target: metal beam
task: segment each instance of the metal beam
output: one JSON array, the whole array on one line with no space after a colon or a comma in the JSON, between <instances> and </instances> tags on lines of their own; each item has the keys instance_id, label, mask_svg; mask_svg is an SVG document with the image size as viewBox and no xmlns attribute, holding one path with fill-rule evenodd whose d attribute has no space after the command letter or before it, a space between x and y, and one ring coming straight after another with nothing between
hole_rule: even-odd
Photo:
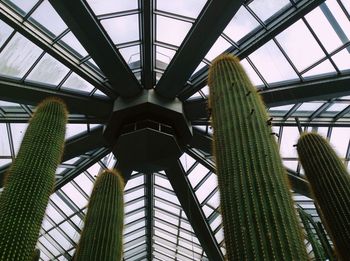
<instances>
[{"instance_id":1,"label":"metal beam","mask_svg":"<svg viewBox=\"0 0 350 261\"><path fill-rule=\"evenodd\" d=\"M131 97L137 95L141 90L141 86L134 75L129 68L122 56L116 48L111 42L108 35L101 27L89 6L84 1L72 0L49 0L49 1L61 17L90 55L108 79L113 90L122 97Z\"/></svg>"},{"instance_id":2,"label":"metal beam","mask_svg":"<svg viewBox=\"0 0 350 261\"><path fill-rule=\"evenodd\" d=\"M310 198L311 199L313 198L310 191L308 181L303 178L302 178L294 171L290 169L286 168L287 173L290 185L293 191L300 194Z\"/></svg>"},{"instance_id":3,"label":"metal beam","mask_svg":"<svg viewBox=\"0 0 350 261\"><path fill-rule=\"evenodd\" d=\"M109 84L103 83L104 79L92 69L86 66L80 66L80 61L76 58L68 53L62 48L58 45L55 45L55 41L48 37L44 37L44 36L37 33L38 29L33 26L29 23L23 23L23 18L17 14L10 8L4 3L0 3L0 19L9 25L24 36L30 40L39 47L63 64L69 68L85 80L104 93L112 98L116 96L110 88Z\"/></svg>"},{"instance_id":4,"label":"metal beam","mask_svg":"<svg viewBox=\"0 0 350 261\"><path fill-rule=\"evenodd\" d=\"M252 33L250 37L247 38L239 44L239 48L232 46L224 52L233 54L241 59L243 59L252 53L298 20L314 9L326 0L302 0L292 6L277 18L271 21L266 27L267 28L262 28L257 31ZM206 85L208 74L209 66L205 66L190 80L190 84L181 87L185 90L179 95L180 100L185 100L191 96L197 91Z\"/></svg>"},{"instance_id":5,"label":"metal beam","mask_svg":"<svg viewBox=\"0 0 350 261\"><path fill-rule=\"evenodd\" d=\"M154 214L154 188L155 178L154 173L146 173L145 178L145 184L146 206L146 233L147 239L146 243L147 247L147 259L148 261L152 261L153 259L153 250L154 222L153 218Z\"/></svg>"},{"instance_id":6,"label":"metal beam","mask_svg":"<svg viewBox=\"0 0 350 261\"><path fill-rule=\"evenodd\" d=\"M243 0L217 0L213 1L208 1L197 19L196 23L192 27L172 60L166 70L156 87L156 91L161 95L167 98L173 99L182 91L186 82L208 52L232 18L244 2Z\"/></svg>"},{"instance_id":7,"label":"metal beam","mask_svg":"<svg viewBox=\"0 0 350 261\"><path fill-rule=\"evenodd\" d=\"M290 184L293 191L300 194L311 198L311 194L309 188L308 181L298 176L298 174L292 170L286 168L287 173ZM203 151L209 155L212 155L211 145L212 143L212 138L197 128L196 133L193 137L192 144L194 147ZM216 169L214 163L210 161L198 152L191 148L187 148L185 152L198 161L212 172L216 173Z\"/></svg>"},{"instance_id":8,"label":"metal beam","mask_svg":"<svg viewBox=\"0 0 350 261\"><path fill-rule=\"evenodd\" d=\"M87 152L103 147L108 147L108 145L105 140L103 136L103 131L104 127L102 126L98 126L100 127L93 128L90 132L80 135L74 136L70 139L67 140L65 144L64 153L62 158L62 162L66 161L75 157L77 157Z\"/></svg>"},{"instance_id":9,"label":"metal beam","mask_svg":"<svg viewBox=\"0 0 350 261\"><path fill-rule=\"evenodd\" d=\"M348 95L350 94L350 74L346 75L336 76L330 77L317 79L300 83L292 83L274 87L270 89L267 89L261 92L263 98L265 102L267 107L272 107L304 102L311 101L324 100L328 100L330 99Z\"/></svg>"},{"instance_id":10,"label":"metal beam","mask_svg":"<svg viewBox=\"0 0 350 261\"><path fill-rule=\"evenodd\" d=\"M59 189L79 175L85 170L92 166L102 158L109 154L111 152L110 149L106 148L101 148L99 149L98 149L88 158L79 163L74 169L72 169L66 173L65 174L65 175L57 179L56 180L55 188L54 189L55 191Z\"/></svg>"},{"instance_id":11,"label":"metal beam","mask_svg":"<svg viewBox=\"0 0 350 261\"><path fill-rule=\"evenodd\" d=\"M107 122L108 118L89 118L85 116L81 115L70 115L68 119L68 124L104 124ZM13 115L13 113L5 113L4 115L0 115L0 123L28 123L31 117L32 116L26 113L20 113Z\"/></svg>"},{"instance_id":12,"label":"metal beam","mask_svg":"<svg viewBox=\"0 0 350 261\"><path fill-rule=\"evenodd\" d=\"M113 102L112 100L101 99L77 94L50 89L44 86L31 84L23 84L14 82L4 81L0 79L0 100L22 104L31 105L35 106L41 101L46 98L52 96L58 97L64 101L67 105L69 112L74 114L83 114L92 118L96 117L97 118L109 119L108 118L112 110Z\"/></svg>"},{"instance_id":13,"label":"metal beam","mask_svg":"<svg viewBox=\"0 0 350 261\"><path fill-rule=\"evenodd\" d=\"M218 245L211 229L206 220L206 218L196 196L194 192L191 188L191 185L181 164L179 160L175 160L177 161L172 162L169 167L165 170L166 174L183 209L197 237L209 259L217 261L224 260L223 255Z\"/></svg>"},{"instance_id":14,"label":"metal beam","mask_svg":"<svg viewBox=\"0 0 350 261\"><path fill-rule=\"evenodd\" d=\"M205 132L195 127L193 127L193 137L190 143L190 146L201 150L209 154L212 154L212 138L205 133Z\"/></svg>"},{"instance_id":15,"label":"metal beam","mask_svg":"<svg viewBox=\"0 0 350 261\"><path fill-rule=\"evenodd\" d=\"M154 0L139 0L139 5L142 11L141 15L140 24L140 28L142 28L142 61L143 61L142 68L142 75L141 80L144 88L148 89L152 89L155 83L155 74L153 69L155 62L155 48L153 44L153 37L155 33L155 25L153 17L153 12L155 5Z\"/></svg>"},{"instance_id":16,"label":"metal beam","mask_svg":"<svg viewBox=\"0 0 350 261\"><path fill-rule=\"evenodd\" d=\"M64 152L62 159L62 162L72 159L92 150L95 150L99 148L108 147L102 135L103 127L98 127L91 130L90 132L74 136L66 141ZM11 164L7 164L0 169L0 187L2 187L5 175L7 171ZM66 179L69 178L65 176L64 179L65 181L69 182L70 179Z\"/></svg>"},{"instance_id":17,"label":"metal beam","mask_svg":"<svg viewBox=\"0 0 350 261\"><path fill-rule=\"evenodd\" d=\"M326 77L298 83L291 83L281 84L272 88L266 89L260 92L267 108L311 101L327 100L338 97L350 95L350 74L347 75ZM184 110L188 120L193 121L201 119L208 119L207 100L205 99L193 99L188 101L184 102Z\"/></svg>"}]
</instances>

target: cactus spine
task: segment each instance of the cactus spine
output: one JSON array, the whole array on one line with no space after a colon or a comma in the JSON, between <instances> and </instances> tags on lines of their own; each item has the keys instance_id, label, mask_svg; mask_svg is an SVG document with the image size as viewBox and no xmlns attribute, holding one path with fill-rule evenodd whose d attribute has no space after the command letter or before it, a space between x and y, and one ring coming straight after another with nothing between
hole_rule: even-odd
<instances>
[{"instance_id":1,"label":"cactus spine","mask_svg":"<svg viewBox=\"0 0 350 261\"><path fill-rule=\"evenodd\" d=\"M221 202L225 240L228 260L307 260L307 255L287 181L287 177L278 152L278 148L271 130L264 104L236 58L230 55L220 55L213 63L210 69L208 84L210 88L209 108L212 114L212 123L214 131L214 148Z\"/></svg>"},{"instance_id":2,"label":"cactus spine","mask_svg":"<svg viewBox=\"0 0 350 261\"><path fill-rule=\"evenodd\" d=\"M305 171L306 176L309 182L313 196L320 209L322 219L328 232L334 243L337 257L343 260L348 260L350 245L350 177L343 163L327 141L323 137L316 133L304 133L300 138L297 145L297 149L300 161Z\"/></svg>"},{"instance_id":3,"label":"cactus spine","mask_svg":"<svg viewBox=\"0 0 350 261\"><path fill-rule=\"evenodd\" d=\"M124 182L119 172L110 170L106 170L97 177L90 199L88 206L88 211L85 219L85 223L77 249L74 260L79 261L99 260L110 261L120 261L122 256L123 248L123 233L124 205L123 198Z\"/></svg>"},{"instance_id":4,"label":"cactus spine","mask_svg":"<svg viewBox=\"0 0 350 261\"><path fill-rule=\"evenodd\" d=\"M30 122L24 137L17 156L12 165L6 178L4 189L0 197L0 260L4 261L23 260L31 260L39 234L41 223L48 203L49 197L53 189L55 181L55 172L57 167L60 162L63 150L67 112L66 107L60 100L53 98L45 100L39 105Z\"/></svg>"}]
</instances>

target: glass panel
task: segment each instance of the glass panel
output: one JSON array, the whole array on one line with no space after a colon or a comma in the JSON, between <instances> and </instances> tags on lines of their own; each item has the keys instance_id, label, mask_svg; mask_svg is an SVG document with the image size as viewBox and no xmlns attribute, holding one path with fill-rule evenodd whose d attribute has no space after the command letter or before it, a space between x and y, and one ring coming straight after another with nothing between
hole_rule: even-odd
<instances>
[{"instance_id":1,"label":"glass panel","mask_svg":"<svg viewBox=\"0 0 350 261\"><path fill-rule=\"evenodd\" d=\"M68 206L62 199L55 194L53 194L50 198L50 199L57 207L58 205L60 209L68 216L73 214L73 210L69 207Z\"/></svg>"},{"instance_id":2,"label":"glass panel","mask_svg":"<svg viewBox=\"0 0 350 261\"><path fill-rule=\"evenodd\" d=\"M333 128L332 130L332 134L330 140L330 142L333 146L335 150L341 158L345 158L348 145L350 137L350 128Z\"/></svg>"},{"instance_id":3,"label":"glass panel","mask_svg":"<svg viewBox=\"0 0 350 261\"><path fill-rule=\"evenodd\" d=\"M124 198L125 203L126 203L142 196L144 196L145 192L144 194L144 189L142 188L143 189L139 189L135 191L127 193L125 193Z\"/></svg>"},{"instance_id":4,"label":"glass panel","mask_svg":"<svg viewBox=\"0 0 350 261\"><path fill-rule=\"evenodd\" d=\"M195 167L196 168L192 170L188 176L188 178L192 186L192 187L196 187L199 182L208 174L208 169L203 166L204 165L199 164Z\"/></svg>"},{"instance_id":5,"label":"glass panel","mask_svg":"<svg viewBox=\"0 0 350 261\"><path fill-rule=\"evenodd\" d=\"M11 131L13 143L14 148L15 152L16 155L18 151L24 135L27 128L28 124L11 123L10 128L11 126Z\"/></svg>"},{"instance_id":6,"label":"glass panel","mask_svg":"<svg viewBox=\"0 0 350 261\"><path fill-rule=\"evenodd\" d=\"M283 127L283 132L282 139L281 143L280 150L282 157L291 157L296 158L297 156L296 148L294 146L297 142L298 139L300 135L297 127Z\"/></svg>"},{"instance_id":7,"label":"glass panel","mask_svg":"<svg viewBox=\"0 0 350 261\"><path fill-rule=\"evenodd\" d=\"M117 12L134 9L138 9L138 1L136 0L117 0L119 1L113 0L102 0L104 1L98 0L87 0L88 3L96 15L104 14L108 13Z\"/></svg>"},{"instance_id":8,"label":"glass panel","mask_svg":"<svg viewBox=\"0 0 350 261\"><path fill-rule=\"evenodd\" d=\"M134 46L128 47L127 48L123 48L119 49L119 50L122 55L124 59L128 64L138 61L140 61L140 46L138 45Z\"/></svg>"},{"instance_id":9,"label":"glass panel","mask_svg":"<svg viewBox=\"0 0 350 261\"><path fill-rule=\"evenodd\" d=\"M345 109L348 105L349 104L343 103L336 103L332 105L325 111L328 112L335 112L337 113Z\"/></svg>"},{"instance_id":10,"label":"glass panel","mask_svg":"<svg viewBox=\"0 0 350 261\"><path fill-rule=\"evenodd\" d=\"M88 55L87 51L85 49L74 35L72 32L70 32L68 33L59 41L64 43L67 45L80 55L82 57L84 57Z\"/></svg>"},{"instance_id":11,"label":"glass panel","mask_svg":"<svg viewBox=\"0 0 350 261\"><path fill-rule=\"evenodd\" d=\"M69 199L73 201L78 207L78 208L82 208L86 206L87 204L87 199L70 183L67 184L60 189L64 192L66 192L65 193Z\"/></svg>"},{"instance_id":12,"label":"glass panel","mask_svg":"<svg viewBox=\"0 0 350 261\"><path fill-rule=\"evenodd\" d=\"M81 92L85 92L90 93L94 88L92 85L83 79L75 73L72 73L65 82L62 87L62 89L75 90Z\"/></svg>"},{"instance_id":13,"label":"glass panel","mask_svg":"<svg viewBox=\"0 0 350 261\"><path fill-rule=\"evenodd\" d=\"M242 6L235 15L228 25L224 31L224 33L237 43L240 40L245 36L256 28L260 26L260 25L257 21L247 10L244 6Z\"/></svg>"},{"instance_id":14,"label":"glass panel","mask_svg":"<svg viewBox=\"0 0 350 261\"><path fill-rule=\"evenodd\" d=\"M249 77L254 86L263 85L263 83L261 79L253 68L248 62L246 59L245 59L241 61L241 65L245 68L244 69Z\"/></svg>"},{"instance_id":15,"label":"glass panel","mask_svg":"<svg viewBox=\"0 0 350 261\"><path fill-rule=\"evenodd\" d=\"M349 52L345 49L332 56L332 58L339 70L346 70L350 69L350 56Z\"/></svg>"},{"instance_id":16,"label":"glass panel","mask_svg":"<svg viewBox=\"0 0 350 261\"><path fill-rule=\"evenodd\" d=\"M305 24L300 20L299 20L276 37L282 47L298 70L300 71L310 65L317 61L325 56L325 55L310 32L307 28Z\"/></svg>"},{"instance_id":17,"label":"glass panel","mask_svg":"<svg viewBox=\"0 0 350 261\"><path fill-rule=\"evenodd\" d=\"M156 6L158 10L162 10L173 13L178 14L189 17L196 18L199 14L203 7L207 1L205 0L178 0L174 1L164 0L157 0L156 2Z\"/></svg>"},{"instance_id":18,"label":"glass panel","mask_svg":"<svg viewBox=\"0 0 350 261\"><path fill-rule=\"evenodd\" d=\"M124 190L126 191L134 187L136 187L142 184L144 184L144 177L143 175L135 178L130 179L127 183Z\"/></svg>"},{"instance_id":19,"label":"glass panel","mask_svg":"<svg viewBox=\"0 0 350 261\"><path fill-rule=\"evenodd\" d=\"M228 49L231 45L230 43L226 41L223 37L220 36L216 41L209 51L205 57L207 59L210 61L211 61L219 55Z\"/></svg>"},{"instance_id":20,"label":"glass panel","mask_svg":"<svg viewBox=\"0 0 350 261\"><path fill-rule=\"evenodd\" d=\"M342 45L342 43L340 39L323 13L320 8L317 8L305 16L307 20L318 37L328 52L330 52L334 50Z\"/></svg>"},{"instance_id":21,"label":"glass panel","mask_svg":"<svg viewBox=\"0 0 350 261\"><path fill-rule=\"evenodd\" d=\"M47 29L55 36L57 36L63 32L67 27L66 25L58 14L48 1L43 1L41 5L34 11L30 18L30 20L34 20Z\"/></svg>"},{"instance_id":22,"label":"glass panel","mask_svg":"<svg viewBox=\"0 0 350 261\"><path fill-rule=\"evenodd\" d=\"M26 80L37 82L51 84L49 85L57 86L62 80L64 76L68 73L69 69L58 61L48 54L45 54L31 72L27 77Z\"/></svg>"},{"instance_id":23,"label":"glass panel","mask_svg":"<svg viewBox=\"0 0 350 261\"><path fill-rule=\"evenodd\" d=\"M24 76L24 75L39 56L43 51L34 44L24 37L18 33L16 33L9 43L6 46L0 54L0 74L13 77L20 78Z\"/></svg>"},{"instance_id":24,"label":"glass panel","mask_svg":"<svg viewBox=\"0 0 350 261\"><path fill-rule=\"evenodd\" d=\"M304 77L310 77L312 76L325 74L330 73L336 73L335 69L332 64L331 64L329 60L327 60L325 61L313 68L302 75Z\"/></svg>"},{"instance_id":25,"label":"glass panel","mask_svg":"<svg viewBox=\"0 0 350 261\"><path fill-rule=\"evenodd\" d=\"M93 187L93 182L83 173L82 173L73 180L79 185L79 187L83 189L87 195L90 195Z\"/></svg>"},{"instance_id":26,"label":"glass panel","mask_svg":"<svg viewBox=\"0 0 350 261\"><path fill-rule=\"evenodd\" d=\"M212 173L209 177L198 189L195 193L200 203L202 203L207 196L217 187L217 175L216 175Z\"/></svg>"},{"instance_id":27,"label":"glass panel","mask_svg":"<svg viewBox=\"0 0 350 261\"><path fill-rule=\"evenodd\" d=\"M13 29L5 23L4 22L0 20L0 49L1 47L8 38L13 31Z\"/></svg>"},{"instance_id":28,"label":"glass panel","mask_svg":"<svg viewBox=\"0 0 350 261\"><path fill-rule=\"evenodd\" d=\"M181 21L174 19L172 19L158 15L156 16L157 26L156 37L157 41L159 41L172 44L178 46L180 45L190 29L192 25L191 23ZM171 28L171 30L168 29Z\"/></svg>"},{"instance_id":29,"label":"glass panel","mask_svg":"<svg viewBox=\"0 0 350 261\"><path fill-rule=\"evenodd\" d=\"M127 15L129 16L125 16L102 20L101 23L111 38L113 42L113 43L118 44L137 40L140 38L139 35L139 15Z\"/></svg>"},{"instance_id":30,"label":"glass panel","mask_svg":"<svg viewBox=\"0 0 350 261\"><path fill-rule=\"evenodd\" d=\"M13 4L21 10L25 14L27 14L34 6L38 1L38 0L5 0L3 1L9 3Z\"/></svg>"},{"instance_id":31,"label":"glass panel","mask_svg":"<svg viewBox=\"0 0 350 261\"><path fill-rule=\"evenodd\" d=\"M172 190L172 187L170 183L167 179L157 176L155 176L155 184L156 184L162 187L166 188L170 190Z\"/></svg>"},{"instance_id":32,"label":"glass panel","mask_svg":"<svg viewBox=\"0 0 350 261\"><path fill-rule=\"evenodd\" d=\"M311 113L315 111L320 107L324 104L323 103L317 102L311 103L313 102L305 102L307 103L303 103L296 111L298 113L294 113L297 114L301 112L304 113Z\"/></svg>"},{"instance_id":33,"label":"glass panel","mask_svg":"<svg viewBox=\"0 0 350 261\"><path fill-rule=\"evenodd\" d=\"M249 6L260 19L264 22L274 15L279 11L287 6L289 6L292 4L287 0L254 0L253 2L249 4Z\"/></svg>"},{"instance_id":34,"label":"glass panel","mask_svg":"<svg viewBox=\"0 0 350 261\"><path fill-rule=\"evenodd\" d=\"M339 24L341 28L344 32L349 40L350 36L350 22L348 18L347 18L337 2L337 0L327 0L326 5L327 3L327 5Z\"/></svg>"},{"instance_id":35,"label":"glass panel","mask_svg":"<svg viewBox=\"0 0 350 261\"><path fill-rule=\"evenodd\" d=\"M0 143L0 156L11 156L11 155L7 133L6 124L1 123L0 126L0 132L1 136Z\"/></svg>"},{"instance_id":36,"label":"glass panel","mask_svg":"<svg viewBox=\"0 0 350 261\"><path fill-rule=\"evenodd\" d=\"M166 48L158 46L156 46L156 68L160 69L165 70L169 64L176 52L176 51Z\"/></svg>"},{"instance_id":37,"label":"glass panel","mask_svg":"<svg viewBox=\"0 0 350 261\"><path fill-rule=\"evenodd\" d=\"M87 132L87 125L85 124L67 124L66 128L65 139L70 138L78 134L80 134L86 132Z\"/></svg>"},{"instance_id":38,"label":"glass panel","mask_svg":"<svg viewBox=\"0 0 350 261\"><path fill-rule=\"evenodd\" d=\"M350 14L350 2L347 0L341 0L341 1L345 7L348 13Z\"/></svg>"},{"instance_id":39,"label":"glass panel","mask_svg":"<svg viewBox=\"0 0 350 261\"><path fill-rule=\"evenodd\" d=\"M292 68L276 45L273 41L269 41L269 42L260 48L252 54L249 57L254 64L260 72L267 82L271 83L288 80L294 79L298 78L295 72Z\"/></svg>"}]
</instances>

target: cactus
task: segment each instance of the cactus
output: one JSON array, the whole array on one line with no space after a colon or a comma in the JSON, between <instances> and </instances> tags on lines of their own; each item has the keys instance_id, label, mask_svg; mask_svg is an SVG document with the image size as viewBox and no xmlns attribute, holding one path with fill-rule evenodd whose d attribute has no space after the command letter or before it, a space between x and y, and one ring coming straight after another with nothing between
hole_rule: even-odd
<instances>
[{"instance_id":1,"label":"cactus","mask_svg":"<svg viewBox=\"0 0 350 261\"><path fill-rule=\"evenodd\" d=\"M239 63L238 59L230 55L220 55L213 63L210 69L208 83L210 91L209 109L212 115L212 124L214 131L214 154L216 162L225 240L228 260L308 260L302 234L292 200L288 185L287 177L278 151L278 147L270 127L271 119L268 119L264 104Z\"/></svg>"},{"instance_id":2,"label":"cactus","mask_svg":"<svg viewBox=\"0 0 350 261\"><path fill-rule=\"evenodd\" d=\"M50 195L53 189L55 181L55 171L62 157L65 133L65 127L67 119L67 112L66 107L63 102L55 98L48 98L39 105L30 122L20 147L18 154L11 167L6 177L4 189L0 197L0 260L4 261L23 260L31 260L39 234L41 223L43 219Z\"/></svg>"},{"instance_id":3,"label":"cactus","mask_svg":"<svg viewBox=\"0 0 350 261\"><path fill-rule=\"evenodd\" d=\"M35 249L32 255L32 261L39 261L40 259L40 250L39 249Z\"/></svg>"},{"instance_id":4,"label":"cactus","mask_svg":"<svg viewBox=\"0 0 350 261\"><path fill-rule=\"evenodd\" d=\"M341 160L337 155L326 139L316 133L303 133L297 143L297 150L299 155L299 159L305 171L305 174L309 182L314 199L319 207L321 214L321 218L335 246L336 254L340 260L348 260L350 245L350 177L345 166Z\"/></svg>"},{"instance_id":5,"label":"cactus","mask_svg":"<svg viewBox=\"0 0 350 261\"><path fill-rule=\"evenodd\" d=\"M303 224L306 235L308 240L312 247L314 255L315 260L326 260L326 254L323 248L322 249L322 245L313 232L312 228L314 224L313 220L310 214L306 213L303 209L299 207L298 209L299 215Z\"/></svg>"},{"instance_id":6,"label":"cactus","mask_svg":"<svg viewBox=\"0 0 350 261\"><path fill-rule=\"evenodd\" d=\"M124 207L123 196L124 182L119 172L107 170L100 174L97 178L89 201L87 214L85 219L85 223L77 249L74 260L79 261L99 260L110 261L120 261L122 256L123 248L123 229Z\"/></svg>"},{"instance_id":7,"label":"cactus","mask_svg":"<svg viewBox=\"0 0 350 261\"><path fill-rule=\"evenodd\" d=\"M331 246L324 228L321 222L314 222L314 224L313 225L316 231L316 233L324 250L326 255L326 259L327 259L331 261L337 260L336 259L334 251L334 250Z\"/></svg>"}]
</instances>

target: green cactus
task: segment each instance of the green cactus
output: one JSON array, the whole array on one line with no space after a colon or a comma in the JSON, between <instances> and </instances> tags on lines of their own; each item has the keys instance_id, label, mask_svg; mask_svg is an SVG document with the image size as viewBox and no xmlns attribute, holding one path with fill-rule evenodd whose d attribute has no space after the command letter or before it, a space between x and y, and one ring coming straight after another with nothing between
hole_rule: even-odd
<instances>
[{"instance_id":1,"label":"green cactus","mask_svg":"<svg viewBox=\"0 0 350 261\"><path fill-rule=\"evenodd\" d=\"M79 261L99 260L108 261L120 261L123 253L123 234L124 204L123 200L124 182L119 172L112 170L106 170L97 177L89 202L87 214L85 219L85 223L77 249L74 260Z\"/></svg>"},{"instance_id":2,"label":"green cactus","mask_svg":"<svg viewBox=\"0 0 350 261\"><path fill-rule=\"evenodd\" d=\"M39 249L35 249L32 255L32 261L39 261L40 259L40 250Z\"/></svg>"},{"instance_id":3,"label":"green cactus","mask_svg":"<svg viewBox=\"0 0 350 261\"><path fill-rule=\"evenodd\" d=\"M31 260L39 234L41 223L43 219L50 195L53 189L55 181L55 171L62 157L67 117L67 110L63 102L55 98L48 98L39 105L30 122L24 137L17 156L12 165L6 177L4 189L0 197L0 261L7 261L20 260L22 261Z\"/></svg>"},{"instance_id":4,"label":"green cactus","mask_svg":"<svg viewBox=\"0 0 350 261\"><path fill-rule=\"evenodd\" d=\"M297 143L297 150L299 155L299 159L305 171L305 174L309 182L314 199L319 207L321 214L321 218L335 246L336 254L340 260L348 260L350 247L350 176L341 160L337 155L326 139L316 133L303 133Z\"/></svg>"},{"instance_id":5,"label":"green cactus","mask_svg":"<svg viewBox=\"0 0 350 261\"><path fill-rule=\"evenodd\" d=\"M326 255L326 259L327 259L331 261L337 260L336 259L334 251L334 250L331 246L324 228L321 222L314 222L314 224L313 225L316 231L316 233L324 250Z\"/></svg>"},{"instance_id":6,"label":"green cactus","mask_svg":"<svg viewBox=\"0 0 350 261\"><path fill-rule=\"evenodd\" d=\"M314 223L312 218L310 214L306 213L303 209L299 207L298 209L299 215L303 224L304 229L306 233L307 238L312 247L314 255L315 260L326 260L326 254L323 248L322 249L322 245L313 232L312 228L316 229L313 225Z\"/></svg>"},{"instance_id":7,"label":"green cactus","mask_svg":"<svg viewBox=\"0 0 350 261\"><path fill-rule=\"evenodd\" d=\"M302 234L292 200L288 185L287 176L280 157L277 144L271 130L270 124L263 102L236 58L230 55L220 55L213 63L210 69L208 84L210 88L209 110L212 114L212 124L214 131L214 152L216 163L221 202L224 232L228 260L308 260Z\"/></svg>"}]
</instances>

